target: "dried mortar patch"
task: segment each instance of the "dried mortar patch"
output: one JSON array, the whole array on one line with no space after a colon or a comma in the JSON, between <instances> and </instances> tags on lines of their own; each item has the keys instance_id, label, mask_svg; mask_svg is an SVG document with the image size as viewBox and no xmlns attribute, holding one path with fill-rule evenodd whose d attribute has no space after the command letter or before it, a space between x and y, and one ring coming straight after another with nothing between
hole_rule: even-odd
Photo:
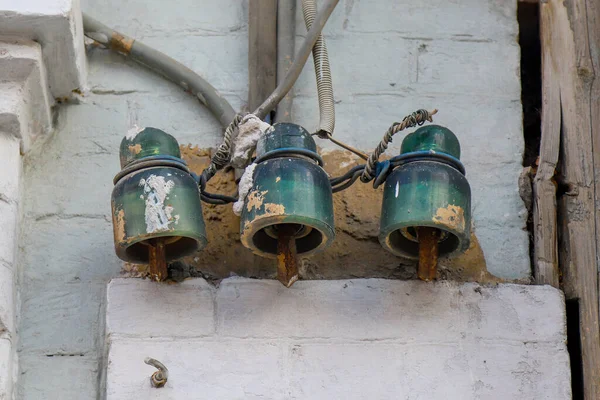
<instances>
[{"instance_id":1,"label":"dried mortar patch","mask_svg":"<svg viewBox=\"0 0 600 400\"><path fill-rule=\"evenodd\" d=\"M375 190L368 184L357 182L351 188L333 195L335 218L336 238L325 251L301 260L299 268L301 279L343 279L372 277L396 279L416 279L416 262L397 257L386 251L380 246L378 238L383 186ZM203 214L206 225L208 244L204 250L181 260L199 270L204 277L219 279L235 275L258 278L274 278L276 274L276 260L258 257L242 245L240 239L240 218L233 213L231 205L217 206L203 203ZM438 277L442 279L488 283L502 282L487 271L484 256L476 237L472 235L470 248L463 254L452 259L440 259ZM332 176L338 176L354 166L362 163L360 159L344 151L335 150L322 154L325 164L325 170ZM181 153L192 171L199 174L210 163L210 150L189 146L181 146ZM219 171L207 185L207 191L234 196L237 190L233 171ZM147 267L125 263L124 272L126 276L147 276Z\"/></svg>"}]
</instances>

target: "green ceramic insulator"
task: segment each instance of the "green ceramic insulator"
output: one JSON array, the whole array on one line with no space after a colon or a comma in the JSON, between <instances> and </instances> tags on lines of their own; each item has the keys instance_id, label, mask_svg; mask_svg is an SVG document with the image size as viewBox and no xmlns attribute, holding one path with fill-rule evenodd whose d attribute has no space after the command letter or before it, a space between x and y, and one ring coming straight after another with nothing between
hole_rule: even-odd
<instances>
[{"instance_id":1,"label":"green ceramic insulator","mask_svg":"<svg viewBox=\"0 0 600 400\"><path fill-rule=\"evenodd\" d=\"M148 245L154 239L161 238L165 244L166 257L169 262L204 248L207 242L197 182L190 174L185 163L181 158L178 143L171 135L154 128L146 128L136 134L126 136L121 143L120 158L123 169L116 177L111 201L113 218L114 242L117 256L123 260L134 263L147 263L149 258Z\"/></svg>"},{"instance_id":2,"label":"green ceramic insulator","mask_svg":"<svg viewBox=\"0 0 600 400\"><path fill-rule=\"evenodd\" d=\"M460 154L460 144L455 135L445 127L429 125L418 129L404 139L401 149L402 154L420 152L425 155L422 159L417 158L398 167L388 176L385 183L381 215L379 240L383 247L396 255L408 258L417 258L419 249L416 233L418 227L433 227L442 231L439 247L439 256L448 256L458 254L468 249L470 241L471 213L471 196L470 187L466 178L449 159L458 161ZM435 158L440 154L440 159Z\"/></svg>"},{"instance_id":3,"label":"green ceramic insulator","mask_svg":"<svg viewBox=\"0 0 600 400\"><path fill-rule=\"evenodd\" d=\"M316 144L308 132L300 126L289 123L281 123L273 126L257 143L257 165L254 170L252 187L247 195L241 217L241 242L259 256L274 258L277 252L277 224L297 224L296 244L297 254L305 256L323 249L332 242L335 236L333 218L333 203L331 186L327 175L320 165L322 162L316 151Z\"/></svg>"}]
</instances>

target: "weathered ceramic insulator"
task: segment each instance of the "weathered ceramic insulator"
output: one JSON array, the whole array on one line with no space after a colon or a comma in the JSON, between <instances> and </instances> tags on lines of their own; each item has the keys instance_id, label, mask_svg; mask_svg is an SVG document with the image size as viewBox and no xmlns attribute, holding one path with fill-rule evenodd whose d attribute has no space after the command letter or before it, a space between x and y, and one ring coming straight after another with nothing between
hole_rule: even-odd
<instances>
[{"instance_id":1,"label":"weathered ceramic insulator","mask_svg":"<svg viewBox=\"0 0 600 400\"><path fill-rule=\"evenodd\" d=\"M385 249L399 256L410 258L417 258L419 254L419 243L416 233L420 227L435 228L441 230L438 247L440 256L454 255L465 251L469 248L471 220L471 192L460 158L460 145L458 139L449 129L435 125L429 125L420 128L405 137L401 147L401 155L397 159L401 160L385 181L381 215L379 241Z\"/></svg>"},{"instance_id":2,"label":"weathered ceramic insulator","mask_svg":"<svg viewBox=\"0 0 600 400\"><path fill-rule=\"evenodd\" d=\"M111 200L113 219L114 239L116 254L122 260L134 263L149 263L149 247L159 238L169 261L185 256L205 247L207 242L197 181L190 174L185 162L181 157L179 146L175 138L159 129L146 128L141 131L129 134L122 140L120 148L121 171L114 179L114 187Z\"/></svg>"},{"instance_id":3,"label":"weathered ceramic insulator","mask_svg":"<svg viewBox=\"0 0 600 400\"><path fill-rule=\"evenodd\" d=\"M322 167L323 161L317 152L316 145L309 132L300 126L290 123L279 123L270 128L259 140L256 151L257 157L252 186L246 197L241 217L241 242L256 254L265 257L275 258L277 253L278 239L278 225L286 224L286 229L293 226L297 255L305 256L325 248L334 238L333 208L332 191L328 176Z\"/></svg>"}]
</instances>

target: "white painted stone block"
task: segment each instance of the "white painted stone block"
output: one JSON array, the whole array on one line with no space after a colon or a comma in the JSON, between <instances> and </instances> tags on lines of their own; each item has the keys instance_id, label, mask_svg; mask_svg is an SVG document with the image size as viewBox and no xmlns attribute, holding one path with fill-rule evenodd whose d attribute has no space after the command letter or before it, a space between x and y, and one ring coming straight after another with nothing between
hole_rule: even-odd
<instances>
[{"instance_id":1,"label":"white painted stone block","mask_svg":"<svg viewBox=\"0 0 600 400\"><path fill-rule=\"evenodd\" d=\"M2 338L0 341L0 399L5 400L12 400L12 396L14 380L14 369L15 365L14 360L14 353L12 344L10 339Z\"/></svg>"},{"instance_id":2,"label":"white painted stone block","mask_svg":"<svg viewBox=\"0 0 600 400\"><path fill-rule=\"evenodd\" d=\"M228 278L216 290L218 327L216 335L207 337L181 337L177 328L167 337L152 337L157 328L130 336L111 335L107 379L107 399L178 399L202 396L213 399L399 399L492 399L505 400L570 399L570 377L565 328L564 302L561 292L548 286L503 285L484 287L476 284L434 283L374 279L337 281L300 281L288 290L275 281ZM155 292L156 285L148 281L119 279L109 287L109 302L131 303L127 309L131 321L149 317L149 311L138 304ZM195 307L185 307L191 300L179 285L163 285L162 294L171 291L167 307L183 325L203 311L201 302ZM144 357L154 357L169 368L169 380L165 388L159 390L151 388L149 377L155 370L143 364ZM111 327L112 314L123 320L126 311L109 306L107 318ZM166 327L174 323L158 318Z\"/></svg>"},{"instance_id":3,"label":"white painted stone block","mask_svg":"<svg viewBox=\"0 0 600 400\"><path fill-rule=\"evenodd\" d=\"M471 41L488 41L515 40L518 29L516 18L516 1L494 0L466 0L458 2L450 2L443 0L411 1L383 0L374 0L360 1L346 0L336 9L337 17L329 28L331 33L336 33L342 30L357 34L368 34L386 32L394 32L408 37L437 39L442 38L452 38L456 40ZM298 17L297 24L301 23Z\"/></svg>"},{"instance_id":4,"label":"white painted stone block","mask_svg":"<svg viewBox=\"0 0 600 400\"><path fill-rule=\"evenodd\" d=\"M52 118L50 106L53 102L50 97L47 85L46 71L42 58L42 51L39 44L31 40L21 39L0 38L0 130L22 140L21 151L27 150L30 143L38 136L48 132L52 124Z\"/></svg>"},{"instance_id":5,"label":"white painted stone block","mask_svg":"<svg viewBox=\"0 0 600 400\"><path fill-rule=\"evenodd\" d=\"M95 356L79 355L49 356L42 354L19 356L19 362L23 365L17 382L19 399L34 400L47 400L51 399L70 400L96 400L99 396L97 383L98 379L98 360Z\"/></svg>"},{"instance_id":6,"label":"white painted stone block","mask_svg":"<svg viewBox=\"0 0 600 400\"><path fill-rule=\"evenodd\" d=\"M169 36L191 37L196 36L225 36L235 34L243 34L247 27L247 0L230 0L208 1L182 0L172 7L148 7L148 3L144 0L122 1L115 2L107 6L107 2L91 0L81 0L82 9L95 18L106 23L128 35L140 38L159 34Z\"/></svg>"},{"instance_id":7,"label":"white painted stone block","mask_svg":"<svg viewBox=\"0 0 600 400\"><path fill-rule=\"evenodd\" d=\"M206 281L199 279L185 281L179 284L168 285L137 279L115 279L108 285L107 312L107 335L117 335L134 336L143 338L152 337L200 337L214 334L213 288Z\"/></svg>"},{"instance_id":8,"label":"white painted stone block","mask_svg":"<svg viewBox=\"0 0 600 400\"><path fill-rule=\"evenodd\" d=\"M15 202L6 202L0 201L0 227L2 227L2 231L0 233L0 262L8 268L13 269L17 245L17 235L18 207Z\"/></svg>"},{"instance_id":9,"label":"white painted stone block","mask_svg":"<svg viewBox=\"0 0 600 400\"><path fill-rule=\"evenodd\" d=\"M239 278L223 280L217 294L218 334L242 338L276 338L280 337L370 340L400 339L405 342L445 342L468 338L491 340L558 341L564 339L564 301L561 293L549 287L509 285L495 287L482 287L477 284L433 283L371 279L343 281L300 281L288 290L274 280L252 280Z\"/></svg>"},{"instance_id":10,"label":"white painted stone block","mask_svg":"<svg viewBox=\"0 0 600 400\"><path fill-rule=\"evenodd\" d=\"M29 227L22 236L23 243L35 243L35 246L26 246L21 253L21 260L23 264L37 267L24 270L22 275L28 282L39 284L50 281L57 283L71 284L83 282L88 283L92 282L104 284L119 273L122 263L114 254L113 232L110 218L93 214L76 216L59 214L33 216Z\"/></svg>"},{"instance_id":11,"label":"white painted stone block","mask_svg":"<svg viewBox=\"0 0 600 400\"><path fill-rule=\"evenodd\" d=\"M19 186L21 174L21 169L22 161L19 149L19 140L4 133L0 133L0 168L3 172L0 176L0 202L9 203L16 203L19 199Z\"/></svg>"},{"instance_id":12,"label":"white painted stone block","mask_svg":"<svg viewBox=\"0 0 600 400\"><path fill-rule=\"evenodd\" d=\"M106 294L106 288L105 283L81 283L75 282L60 284L47 277L46 281L24 282L20 288L21 305L20 312L21 320L25 318L29 321L37 321L33 324L22 324L19 331L19 351L25 355L36 354L42 357L66 354L83 354L92 353L101 339L98 333L103 331L103 325L100 316L104 309L103 304Z\"/></svg>"},{"instance_id":13,"label":"white painted stone block","mask_svg":"<svg viewBox=\"0 0 600 400\"><path fill-rule=\"evenodd\" d=\"M224 340L213 340L197 341L181 339L175 342L125 339L121 341L113 341L110 346L108 364L106 400L142 399L179 400L185 399L208 398L212 400L240 400L287 399L285 383L282 378L285 365L283 356L284 350L280 344L267 342L244 342ZM151 386L150 377L156 369L143 363L146 357L152 357L163 363L169 370L169 379L165 387L157 390Z\"/></svg>"},{"instance_id":14,"label":"white painted stone block","mask_svg":"<svg viewBox=\"0 0 600 400\"><path fill-rule=\"evenodd\" d=\"M15 322L16 308L15 295L16 297L15 286L14 271L0 262L0 334L5 334L10 338L14 337L15 333Z\"/></svg>"},{"instance_id":15,"label":"white painted stone block","mask_svg":"<svg viewBox=\"0 0 600 400\"><path fill-rule=\"evenodd\" d=\"M421 341L417 344L367 343L339 344L335 343L299 344L291 347L289 364L290 391L293 399L356 399L392 399L465 400L469 399L504 400L536 400L540 399L571 400L568 353L563 345L490 342L468 343L444 343Z\"/></svg>"},{"instance_id":16,"label":"white painted stone block","mask_svg":"<svg viewBox=\"0 0 600 400\"><path fill-rule=\"evenodd\" d=\"M2 29L2 35L15 36L26 39L35 40L40 43L43 49L43 57L48 73L48 82L53 97L67 96L71 95L71 90L84 87L86 76L86 63L83 39L83 30L79 5L79 0L25 0L21 1L1 0L0 5L0 25Z\"/></svg>"}]
</instances>

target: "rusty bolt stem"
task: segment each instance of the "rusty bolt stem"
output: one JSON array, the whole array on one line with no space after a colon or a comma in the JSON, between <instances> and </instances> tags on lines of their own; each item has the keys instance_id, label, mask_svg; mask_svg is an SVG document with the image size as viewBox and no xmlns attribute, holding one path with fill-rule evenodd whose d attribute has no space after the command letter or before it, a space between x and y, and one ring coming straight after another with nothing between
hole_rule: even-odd
<instances>
[{"instance_id":1,"label":"rusty bolt stem","mask_svg":"<svg viewBox=\"0 0 600 400\"><path fill-rule=\"evenodd\" d=\"M277 258L278 263L277 268L277 278L282 284L288 288L292 286L298 279L299 275L297 261L297 253L295 235L297 230L293 224L282 224L278 226L278 235Z\"/></svg>"},{"instance_id":2,"label":"rusty bolt stem","mask_svg":"<svg viewBox=\"0 0 600 400\"><path fill-rule=\"evenodd\" d=\"M169 372L165 365L159 361L149 357L144 360L145 363L159 369L153 373L150 379L153 387L157 388L161 388L167 383Z\"/></svg>"},{"instance_id":3,"label":"rusty bolt stem","mask_svg":"<svg viewBox=\"0 0 600 400\"><path fill-rule=\"evenodd\" d=\"M156 239L149 247L149 264L150 276L152 280L157 281L162 281L166 279L168 275L166 260L165 243L163 239Z\"/></svg>"},{"instance_id":4,"label":"rusty bolt stem","mask_svg":"<svg viewBox=\"0 0 600 400\"><path fill-rule=\"evenodd\" d=\"M439 229L428 227L419 227L417 230L417 236L419 244L419 252L418 275L419 279L426 281L430 281L436 279L437 273L437 268L439 252L439 241L441 236L441 232Z\"/></svg>"}]
</instances>

